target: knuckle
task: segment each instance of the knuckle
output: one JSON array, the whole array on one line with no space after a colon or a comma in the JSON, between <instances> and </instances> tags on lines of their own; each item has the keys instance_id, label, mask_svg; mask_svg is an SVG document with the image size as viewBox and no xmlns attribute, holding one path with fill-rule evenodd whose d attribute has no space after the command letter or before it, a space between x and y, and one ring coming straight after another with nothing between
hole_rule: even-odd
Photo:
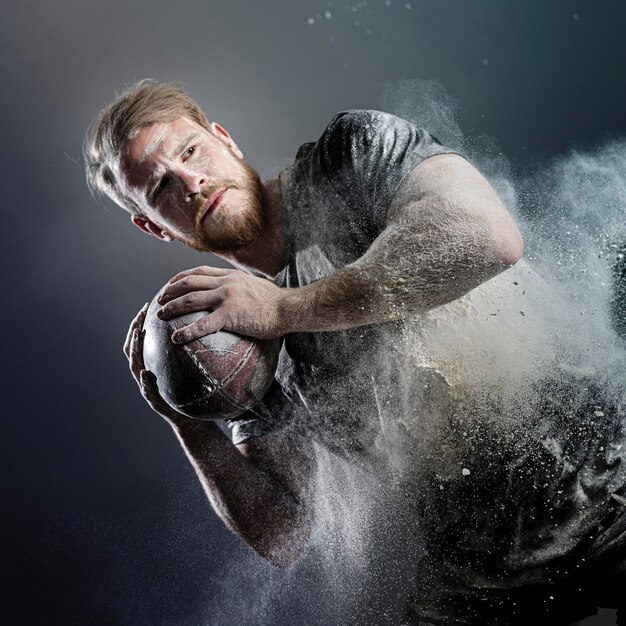
<instances>
[{"instance_id":1,"label":"knuckle","mask_svg":"<svg viewBox=\"0 0 626 626\"><path fill-rule=\"evenodd\" d=\"M175 335L178 340L182 340L184 341L188 340L192 331L192 328L196 326L196 324L195 324L191 326L187 326L177 331Z\"/></svg>"},{"instance_id":2,"label":"knuckle","mask_svg":"<svg viewBox=\"0 0 626 626\"><path fill-rule=\"evenodd\" d=\"M181 332L181 336L185 341L189 341L200 337L205 335L210 326L210 319L206 317L193 324L187 327Z\"/></svg>"}]
</instances>

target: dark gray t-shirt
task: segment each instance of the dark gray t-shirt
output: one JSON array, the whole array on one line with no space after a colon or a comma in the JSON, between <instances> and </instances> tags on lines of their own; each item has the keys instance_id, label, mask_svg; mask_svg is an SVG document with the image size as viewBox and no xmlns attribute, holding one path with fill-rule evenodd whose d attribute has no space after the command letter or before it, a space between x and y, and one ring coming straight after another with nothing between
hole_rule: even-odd
<instances>
[{"instance_id":1,"label":"dark gray t-shirt","mask_svg":"<svg viewBox=\"0 0 626 626\"><path fill-rule=\"evenodd\" d=\"M307 143L300 147L293 165L280 174L285 213L286 243L284 266L275 280L280 287L296 288L309 284L335 272L360 258L385 227L387 209L399 185L410 171L428 157L453 152L424 130L396 116L376 111L353 110L337 114L316 143ZM289 334L284 340L275 382L262 403L238 419L230 422L235 444L269 432L294 421L311 436L339 453L364 452L371 448L379 431L381 394L376 387L380 375L375 357L383 340L380 326L334 332Z\"/></svg>"},{"instance_id":2,"label":"dark gray t-shirt","mask_svg":"<svg viewBox=\"0 0 626 626\"><path fill-rule=\"evenodd\" d=\"M386 325L323 333L298 333L285 336L275 382L261 404L231 423L235 444L290 425L342 455L372 460L384 429L399 427L392 435L402 437L403 410L420 429L409 443L415 453L410 462L420 480L417 491L422 504L421 524L429 540L428 558L436 574L431 589L437 598L458 594L463 605L467 594L479 595L481 587L506 589L534 584L554 572L556 577L568 576L585 562L603 563L605 556L624 549L626 490L622 444L626 437L621 403L607 404L603 391L608 385L555 371L553 380L540 380L532 394L523 393L518 405L499 406L498 395L474 398L471 402L444 403L437 419L422 413L437 409L433 398L446 396L446 380L425 361L411 361L413 355L401 352L405 324ZM400 183L411 170L429 156L452 152L423 130L392 115L373 111L351 111L337 114L318 141L301 146L294 164L280 175L285 208L286 244L284 267L277 277L277 285L292 288L310 284L359 259L385 227L386 211ZM506 428L511 412L527 417L521 432ZM419 591L424 615L435 621L428 590ZM605 425L600 432L593 415L602 405ZM480 326L482 317L473 312L470 323ZM443 581L441 571L451 578Z\"/></svg>"}]
</instances>

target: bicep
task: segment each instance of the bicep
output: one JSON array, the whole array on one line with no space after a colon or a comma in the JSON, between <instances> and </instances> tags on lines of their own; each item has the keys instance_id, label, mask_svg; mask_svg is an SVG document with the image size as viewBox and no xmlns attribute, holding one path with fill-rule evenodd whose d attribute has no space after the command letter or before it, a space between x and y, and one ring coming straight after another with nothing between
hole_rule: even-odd
<instances>
[{"instance_id":1,"label":"bicep","mask_svg":"<svg viewBox=\"0 0 626 626\"><path fill-rule=\"evenodd\" d=\"M523 240L512 217L489 182L465 158L455 154L445 154L431 157L423 161L408 174L398 188L387 210L387 225L411 225L418 229L426 229L445 237L446 229L466 229L469 237L481 233L485 240L486 248L500 257L505 265L512 265L522 256Z\"/></svg>"}]
</instances>

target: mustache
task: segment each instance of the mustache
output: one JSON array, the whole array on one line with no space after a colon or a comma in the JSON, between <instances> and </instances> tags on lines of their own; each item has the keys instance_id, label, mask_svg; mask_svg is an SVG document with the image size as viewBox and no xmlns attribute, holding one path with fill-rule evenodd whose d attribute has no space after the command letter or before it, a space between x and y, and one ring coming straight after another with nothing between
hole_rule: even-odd
<instances>
[{"instance_id":1,"label":"mustache","mask_svg":"<svg viewBox=\"0 0 626 626\"><path fill-rule=\"evenodd\" d=\"M196 222L199 223L205 208L207 200L218 191L225 188L234 189L239 189L240 187L238 181L230 180L224 180L213 185L202 188L197 196L192 200L192 211L195 217Z\"/></svg>"}]
</instances>

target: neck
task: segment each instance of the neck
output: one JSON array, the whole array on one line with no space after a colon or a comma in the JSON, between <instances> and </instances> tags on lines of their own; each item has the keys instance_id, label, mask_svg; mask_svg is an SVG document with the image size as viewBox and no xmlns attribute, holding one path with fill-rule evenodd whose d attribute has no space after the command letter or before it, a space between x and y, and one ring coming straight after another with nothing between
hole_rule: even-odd
<instances>
[{"instance_id":1,"label":"neck","mask_svg":"<svg viewBox=\"0 0 626 626\"><path fill-rule=\"evenodd\" d=\"M237 251L226 257L228 261L244 269L259 271L272 280L282 268L285 245L285 238L283 212L283 203L280 182L277 178L263 183L264 192L263 197L265 218L261 233L254 242L243 249Z\"/></svg>"}]
</instances>

